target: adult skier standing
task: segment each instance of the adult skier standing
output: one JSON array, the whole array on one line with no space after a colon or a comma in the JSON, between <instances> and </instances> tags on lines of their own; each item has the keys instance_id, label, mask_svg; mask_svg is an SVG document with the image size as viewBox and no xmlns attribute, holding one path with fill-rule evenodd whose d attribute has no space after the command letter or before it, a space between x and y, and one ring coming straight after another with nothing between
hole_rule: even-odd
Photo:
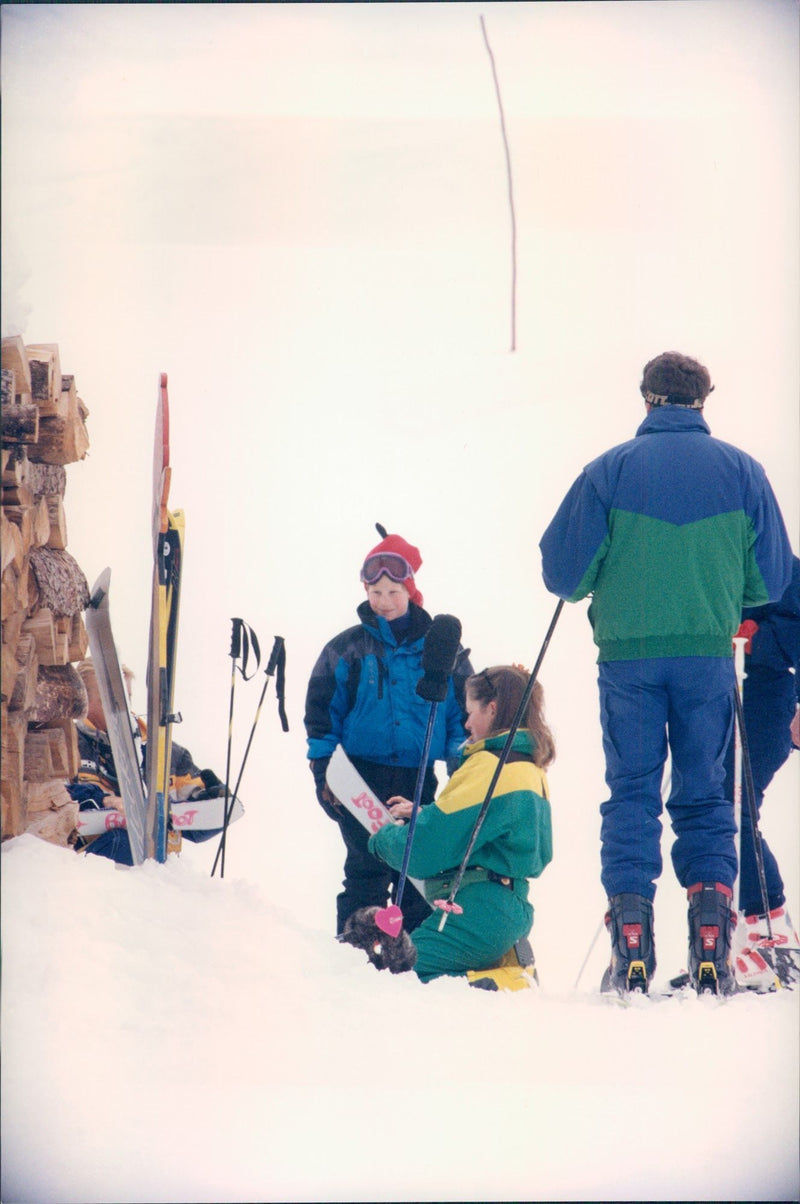
<instances>
[{"instance_id":1,"label":"adult skier standing","mask_svg":"<svg viewBox=\"0 0 800 1204\"><path fill-rule=\"evenodd\" d=\"M414 579L423 561L417 547L378 526L382 539L366 556L359 575L367 596L357 609L359 624L343 631L326 644L313 669L307 691L305 714L309 762L315 781L317 799L327 815L338 823L346 849L343 889L337 898L337 935L342 933L348 917L362 907L384 907L397 874L379 861L367 850L369 832L334 799L325 781L328 761L339 743L371 790L383 800L392 795L413 796L430 707L415 691L423 670L423 640L432 623ZM432 763L436 760L455 761L466 737L464 683L472 671L467 653L460 648L445 701L438 707L421 799L423 807L432 801L437 785ZM404 901L404 925L409 932L430 913L429 906L412 892Z\"/></svg>"},{"instance_id":2,"label":"adult skier standing","mask_svg":"<svg viewBox=\"0 0 800 1204\"><path fill-rule=\"evenodd\" d=\"M792 751L793 743L800 744L800 732L794 741L792 724L796 730L800 697L800 558L793 557L791 582L778 602L744 610L740 633L748 638L745 654L742 700L757 814L761 811L765 791ZM763 908L756 862L754 835L748 808L743 807L738 892L739 920L732 945L738 986L758 991L773 989L776 971L781 984L789 987L800 981L800 941L788 912L783 882L777 858L762 835L761 841L770 924ZM726 759L726 797L732 797L734 752L730 746ZM758 950L765 947L772 950L772 966Z\"/></svg>"},{"instance_id":3,"label":"adult skier standing","mask_svg":"<svg viewBox=\"0 0 800 1204\"><path fill-rule=\"evenodd\" d=\"M706 367L679 352L665 352L646 364L640 388L648 413L632 440L610 449L587 466L570 489L540 541L546 588L570 602L592 595L589 616L598 648L600 709L609 799L601 805L601 879L609 900L606 922L611 940L611 959L602 988L619 991L646 989L656 966L652 906L661 869L661 784L668 746L672 756L672 789L667 805L675 838L671 854L675 872L689 899L689 973L693 987L726 994L736 989L729 946L736 916L731 897L737 870L733 805L725 795L724 759L733 727L735 677L731 646L744 608L778 600L790 581L791 551L783 520L763 468L744 452L712 437L703 416L704 403L713 387Z\"/></svg>"}]
</instances>

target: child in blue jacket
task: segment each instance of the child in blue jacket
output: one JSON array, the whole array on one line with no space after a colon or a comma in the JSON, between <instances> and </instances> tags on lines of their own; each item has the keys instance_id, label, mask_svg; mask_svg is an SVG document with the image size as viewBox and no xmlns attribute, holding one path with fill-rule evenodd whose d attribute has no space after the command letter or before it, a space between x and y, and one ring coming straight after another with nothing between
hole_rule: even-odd
<instances>
[{"instance_id":1,"label":"child in blue jacket","mask_svg":"<svg viewBox=\"0 0 800 1204\"><path fill-rule=\"evenodd\" d=\"M337 898L337 934L341 934L348 916L362 907L387 905L389 892L399 876L367 851L368 833L332 796L324 780L329 759L339 743L370 788L383 800L393 795L413 795L431 706L416 693L416 685L423 674L422 655L424 638L432 621L414 579L423 561L418 548L378 526L382 540L368 552L359 574L367 596L357 609L359 623L343 631L326 644L313 669L307 690L305 718L310 766L315 780L317 799L327 815L338 823L346 849L343 889ZM423 806L433 801L437 783L433 768L435 760L455 761L466 736L464 682L472 672L467 652L460 648L445 702L438 707L422 795ZM421 897L404 899L405 926L410 931L431 911Z\"/></svg>"}]
</instances>

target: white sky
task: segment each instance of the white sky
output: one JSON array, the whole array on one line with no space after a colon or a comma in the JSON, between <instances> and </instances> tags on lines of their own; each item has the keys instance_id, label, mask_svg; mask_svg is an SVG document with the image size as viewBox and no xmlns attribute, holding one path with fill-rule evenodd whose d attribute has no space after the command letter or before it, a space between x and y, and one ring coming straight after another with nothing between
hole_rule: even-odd
<instances>
[{"instance_id":1,"label":"white sky","mask_svg":"<svg viewBox=\"0 0 800 1204\"><path fill-rule=\"evenodd\" d=\"M90 455L67 471L68 546L91 582L112 565L111 608L120 654L136 671L135 705L143 712L150 588L150 500L153 427L159 372L169 372L172 414L173 506L185 508L187 535L176 705L185 718L177 737L220 773L226 754L230 617L244 616L268 647L273 633L287 638L290 737L283 737L270 710L252 755L250 789L280 761L305 816L313 802L303 761L302 704L310 666L326 640L354 621L359 567L379 521L421 546L424 562L418 581L431 611L458 614L476 665L534 659L555 603L541 585L537 539L583 463L632 434L643 415L637 383L646 360L673 347L704 360L717 386L706 412L714 434L748 449L765 464L798 547L798 10L793 0L647 3L134 5L3 5L3 323L30 342L56 342L89 410ZM551 785L565 808L562 847L596 881L596 804L603 792L593 648L583 605L566 610L542 675L560 750ZM510 236L505 165L493 82L478 20L483 10L500 78L513 167L518 239L517 352L510 354ZM243 858L263 851L251 837Z\"/></svg>"}]
</instances>

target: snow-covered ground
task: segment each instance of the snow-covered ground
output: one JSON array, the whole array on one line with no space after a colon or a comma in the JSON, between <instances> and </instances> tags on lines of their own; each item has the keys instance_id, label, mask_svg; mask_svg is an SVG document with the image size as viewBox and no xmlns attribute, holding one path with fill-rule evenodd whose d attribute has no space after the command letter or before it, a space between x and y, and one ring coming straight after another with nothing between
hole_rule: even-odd
<instances>
[{"instance_id":1,"label":"snow-covered ground","mask_svg":"<svg viewBox=\"0 0 800 1204\"><path fill-rule=\"evenodd\" d=\"M556 965L540 953L542 990L490 995L451 979L421 986L414 977L377 973L361 952L334 942L305 867L290 898L239 877L209 878L189 856L130 872L22 837L3 848L3 908L13 915L5 941L3 1202L175 1201L608 1200L796 1200L798 994L718 1001L683 997L619 1007L592 992L569 987L586 949L543 910L541 925L565 951Z\"/></svg>"},{"instance_id":2,"label":"snow-covered ground","mask_svg":"<svg viewBox=\"0 0 800 1204\"><path fill-rule=\"evenodd\" d=\"M121 658L135 670L134 706L143 713L151 562L149 524L154 416L159 372L169 372L173 447L172 505L185 509L187 530L176 702L185 719L177 735L202 765L225 772L231 615L244 616L268 647L273 633L286 637L288 736L281 732L269 692L241 790L247 814L231 831L225 881L209 878L214 846L187 847L179 861L129 872L24 838L3 847L3 1199L5 1204L101 1201L797 1199L798 993L717 1002L680 998L622 1008L595 996L608 948L601 933L574 988L602 915L597 808L604 795L593 647L584 605L565 608L541 673L559 754L550 774L556 857L533 890L541 991L499 995L379 973L331 938L342 841L315 803L301 729L305 683L323 643L354 621L360 564L381 522L422 548L421 588L429 611L457 614L475 666L534 660L555 605L542 586L536 541L583 463L633 433L643 414L637 383L646 360L673 347L704 360L717 387L706 408L713 434L747 449L765 465L798 550L798 12L793 0L492 4L483 9L501 84L516 189L517 350L510 354L509 217L505 165L490 67L475 4L3 5L3 332L55 343L89 410L89 457L67 469L68 546L91 582L111 565L111 613ZM762 826L782 865L791 911L800 912L798 754L770 787ZM655 909L660 979L685 965L685 901L670 872L668 835ZM263 679L237 684L234 765L238 765Z\"/></svg>"}]
</instances>

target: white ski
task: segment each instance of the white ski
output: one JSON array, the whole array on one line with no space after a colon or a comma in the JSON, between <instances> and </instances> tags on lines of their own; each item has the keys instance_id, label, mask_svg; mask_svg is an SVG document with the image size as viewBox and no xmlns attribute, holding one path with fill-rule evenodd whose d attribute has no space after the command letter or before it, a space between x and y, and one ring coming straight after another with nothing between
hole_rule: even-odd
<instances>
[{"instance_id":1,"label":"white ski","mask_svg":"<svg viewBox=\"0 0 800 1204\"><path fill-rule=\"evenodd\" d=\"M170 806L170 816L173 828L178 831L210 831L222 829L223 823L225 798L180 801L171 801ZM126 813L112 809L90 809L79 812L76 826L81 836L94 836L116 828L127 828ZM229 821L233 823L245 813L242 804L238 798L234 802Z\"/></svg>"},{"instance_id":2,"label":"white ski","mask_svg":"<svg viewBox=\"0 0 800 1204\"><path fill-rule=\"evenodd\" d=\"M106 568L95 583L84 615L94 667L104 712L122 799L124 804L134 866L141 865L145 858L145 834L146 804L139 764L134 744L130 706L111 629L108 595L110 586L111 568Z\"/></svg>"},{"instance_id":3,"label":"white ski","mask_svg":"<svg viewBox=\"0 0 800 1204\"><path fill-rule=\"evenodd\" d=\"M387 823L394 822L389 811L358 773L341 746L339 744L330 759L326 774L326 781L333 795L370 833L375 833ZM424 883L408 876L408 880L425 899Z\"/></svg>"}]
</instances>

